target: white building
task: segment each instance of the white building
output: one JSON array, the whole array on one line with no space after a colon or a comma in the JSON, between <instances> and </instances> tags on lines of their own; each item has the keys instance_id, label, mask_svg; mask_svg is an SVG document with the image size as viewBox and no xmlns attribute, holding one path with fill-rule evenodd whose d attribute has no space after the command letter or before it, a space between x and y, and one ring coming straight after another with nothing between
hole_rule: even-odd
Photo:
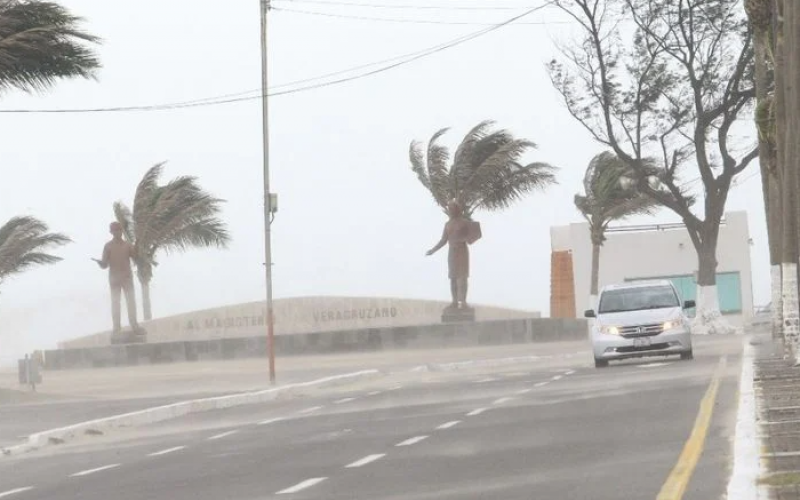
<instances>
[{"instance_id":1,"label":"white building","mask_svg":"<svg viewBox=\"0 0 800 500\"><path fill-rule=\"evenodd\" d=\"M623 226L608 228L606 235L607 240L601 248L599 272L599 286L630 281L654 279L669 279L676 285L684 300L695 300L696 288L697 256L684 224L661 224L657 225ZM582 317L583 311L590 308L590 288L592 247L588 222L551 228L551 317ZM717 255L717 283L721 312L733 325L739 325L753 317L753 303L750 248L751 243L746 212L730 212L724 217L720 228Z\"/></svg>"}]
</instances>

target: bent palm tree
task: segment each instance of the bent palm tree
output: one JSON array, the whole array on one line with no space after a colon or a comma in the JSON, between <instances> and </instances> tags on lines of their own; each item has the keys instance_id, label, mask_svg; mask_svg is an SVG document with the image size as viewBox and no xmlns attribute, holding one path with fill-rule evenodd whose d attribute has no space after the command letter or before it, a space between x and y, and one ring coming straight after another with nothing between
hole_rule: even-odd
<instances>
[{"instance_id":1,"label":"bent palm tree","mask_svg":"<svg viewBox=\"0 0 800 500\"><path fill-rule=\"evenodd\" d=\"M68 10L55 3L47 2L16 0L0 0L0 92L15 88L29 92L50 88L57 80L77 77L92 78L100 63L92 50L87 47L86 43L97 43L100 39L78 28L82 19L71 15Z\"/></svg>"},{"instance_id":2,"label":"bent palm tree","mask_svg":"<svg viewBox=\"0 0 800 500\"><path fill-rule=\"evenodd\" d=\"M210 195L199 186L195 177L185 176L176 178L163 185L157 183L164 167L162 162L149 169L137 187L132 210L121 202L114 203L114 210L117 221L122 224L126 239L134 245L136 252L135 260L138 278L142 288L144 320L152 319L150 288L154 267L158 265L155 259L158 252L181 252L193 247L211 247L226 248L230 238L225 224L217 217L220 212L220 206L224 201Z\"/></svg>"},{"instance_id":3,"label":"bent palm tree","mask_svg":"<svg viewBox=\"0 0 800 500\"><path fill-rule=\"evenodd\" d=\"M450 152L446 147L438 144L438 140L448 129L439 130L430 140L426 151L421 142L413 141L410 147L410 158L412 169L422 184L431 194L438 205L446 212L448 203L455 199L463 209L465 216L469 218L475 210L482 209L492 211L506 208L529 193L555 183L555 167L544 163L533 163L525 165L518 162L525 153L536 146L533 142L516 138L507 130L491 131L494 121L483 121L468 133L457 149L450 165Z\"/></svg>"},{"instance_id":4,"label":"bent palm tree","mask_svg":"<svg viewBox=\"0 0 800 500\"><path fill-rule=\"evenodd\" d=\"M35 218L27 216L13 217L0 228L0 285L11 276L25 271L36 266L56 263L62 258L46 253L46 250L53 247L61 246L72 241L66 236L59 233L50 233L47 225Z\"/></svg>"},{"instance_id":5,"label":"bent palm tree","mask_svg":"<svg viewBox=\"0 0 800 500\"><path fill-rule=\"evenodd\" d=\"M585 195L576 194L574 200L575 205L589 223L592 245L591 283L590 287L591 307L595 306L599 283L599 265L600 249L606 239L605 232L611 222L624 219L631 216L652 213L657 205L652 199L644 195L628 184L635 184L631 182L625 182L633 176L628 167L614 153L604 152L594 157L588 165L583 182Z\"/></svg>"}]
</instances>

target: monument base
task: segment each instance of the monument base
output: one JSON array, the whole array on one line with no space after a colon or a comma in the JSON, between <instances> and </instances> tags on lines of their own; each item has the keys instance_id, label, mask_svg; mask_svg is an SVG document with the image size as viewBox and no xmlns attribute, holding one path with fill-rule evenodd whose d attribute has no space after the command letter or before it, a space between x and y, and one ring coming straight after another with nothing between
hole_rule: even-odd
<instances>
[{"instance_id":1,"label":"monument base","mask_svg":"<svg viewBox=\"0 0 800 500\"><path fill-rule=\"evenodd\" d=\"M146 343L147 331L140 327L135 330L125 330L111 334L110 343L113 345L125 344Z\"/></svg>"},{"instance_id":2,"label":"monument base","mask_svg":"<svg viewBox=\"0 0 800 500\"><path fill-rule=\"evenodd\" d=\"M472 307L458 308L451 306L449 306L443 310L441 320L444 323L471 322L475 322L475 311Z\"/></svg>"}]
</instances>

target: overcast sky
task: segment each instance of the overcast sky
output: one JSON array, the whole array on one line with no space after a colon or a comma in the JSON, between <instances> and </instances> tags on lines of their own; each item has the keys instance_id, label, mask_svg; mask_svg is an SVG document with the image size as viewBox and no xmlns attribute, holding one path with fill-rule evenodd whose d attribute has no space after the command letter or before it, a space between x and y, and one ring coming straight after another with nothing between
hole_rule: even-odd
<instances>
[{"instance_id":1,"label":"overcast sky","mask_svg":"<svg viewBox=\"0 0 800 500\"><path fill-rule=\"evenodd\" d=\"M445 218L409 170L407 149L411 139L426 139L441 127L453 127L446 139L453 145L476 123L487 118L540 145L529 159L557 165L559 184L499 214L477 214L485 237L472 248L471 302L549 312L549 227L580 221L572 201L589 159L603 149L569 116L550 83L543 65L557 53L553 40L569 38L569 24L516 24L390 71L348 83L271 98L272 182L281 206L273 227L274 291L276 297L330 294L448 299L446 251L426 259L423 253L438 240ZM153 283L153 309L157 316L264 298L261 121L258 99L231 104L158 112L65 114L1 114L3 180L0 184L0 222L19 214L32 214L73 238L75 243L57 251L64 262L23 274L4 284L0 297L0 361L9 361L27 349L55 346L55 341L110 328L107 275L88 259L100 256L115 199L130 202L138 179L154 162L168 161L164 177L195 174L206 188L227 201L224 214L234 239L229 251L201 250L161 258ZM195 0L116 2L105 0L65 0L61 3L86 20L86 28L105 39L98 51L103 64L97 81L65 81L44 95L3 94L0 108L87 108L180 102L259 89L260 75L258 0L215 1ZM378 61L437 45L483 28L471 25L392 23L272 11L269 31L272 84L276 85ZM754 163L728 201L728 210L748 210L751 229L755 302L769 301L768 255L759 177ZM321 5L303 0L273 0L276 7L358 16L483 23L503 21L520 11L409 10ZM526 23L566 20L551 9L526 17ZM677 222L675 214L665 211L651 221ZM454 5L442 0L417 0L414 5ZM497 6L494 0L478 0L458 5ZM364 1L368 3L402 5L402 0ZM510 2L502 4L525 7L541 1Z\"/></svg>"}]
</instances>

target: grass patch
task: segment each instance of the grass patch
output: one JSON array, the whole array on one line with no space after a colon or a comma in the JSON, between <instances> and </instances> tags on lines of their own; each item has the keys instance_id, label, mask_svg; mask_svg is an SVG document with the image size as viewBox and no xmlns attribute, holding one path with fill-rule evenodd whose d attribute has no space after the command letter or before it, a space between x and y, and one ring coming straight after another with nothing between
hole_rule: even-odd
<instances>
[{"instance_id":1,"label":"grass patch","mask_svg":"<svg viewBox=\"0 0 800 500\"><path fill-rule=\"evenodd\" d=\"M773 486L785 486L800 485L800 472L781 472L783 473L778 473L765 477L759 478L759 484Z\"/></svg>"}]
</instances>

